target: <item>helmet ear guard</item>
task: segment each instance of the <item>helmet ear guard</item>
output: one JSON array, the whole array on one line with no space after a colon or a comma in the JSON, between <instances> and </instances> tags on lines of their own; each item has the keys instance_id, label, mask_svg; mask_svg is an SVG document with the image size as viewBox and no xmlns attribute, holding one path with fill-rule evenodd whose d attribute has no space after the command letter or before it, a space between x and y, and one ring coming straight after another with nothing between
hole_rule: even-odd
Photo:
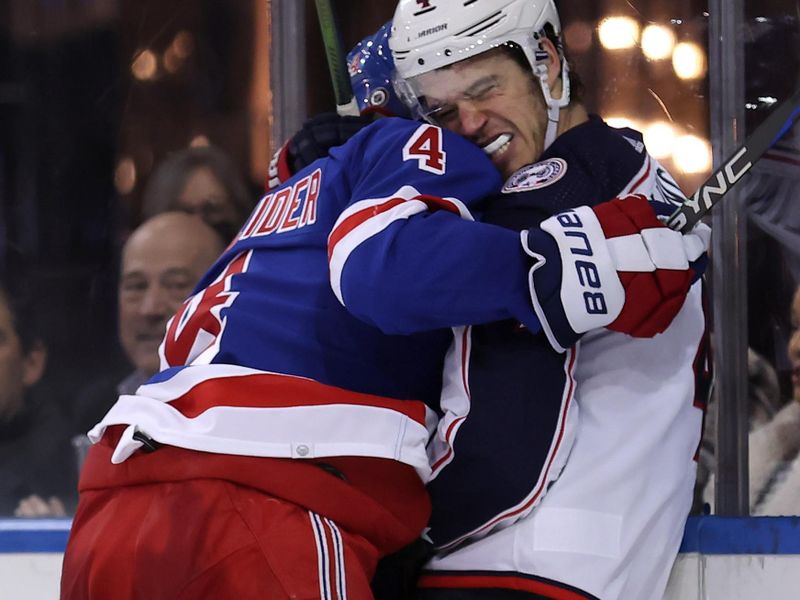
<instances>
[{"instance_id":1,"label":"helmet ear guard","mask_svg":"<svg viewBox=\"0 0 800 600\"><path fill-rule=\"evenodd\" d=\"M570 102L570 89L569 66L560 47L556 46L561 65L562 92L560 99L553 99L549 82L549 70L544 61L548 59L550 55L544 50L540 50L546 56L532 67L533 72L539 83L543 94L548 113L548 122L544 142L544 149L548 148L554 141L557 136L558 125L560 120L560 110L568 106Z\"/></svg>"}]
</instances>

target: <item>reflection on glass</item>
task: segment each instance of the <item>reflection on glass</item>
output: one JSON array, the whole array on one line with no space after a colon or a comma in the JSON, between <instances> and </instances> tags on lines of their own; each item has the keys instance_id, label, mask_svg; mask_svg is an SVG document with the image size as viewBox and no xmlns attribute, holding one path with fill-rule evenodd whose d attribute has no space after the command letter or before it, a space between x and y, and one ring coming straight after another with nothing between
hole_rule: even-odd
<instances>
[{"instance_id":1,"label":"reflection on glass","mask_svg":"<svg viewBox=\"0 0 800 600\"><path fill-rule=\"evenodd\" d=\"M598 30L600 41L603 47L609 50L616 50L632 48L638 43L640 32L640 27L637 21L629 17L621 16L614 16L603 19L600 24Z\"/></svg>"},{"instance_id":2,"label":"reflection on glass","mask_svg":"<svg viewBox=\"0 0 800 600\"><path fill-rule=\"evenodd\" d=\"M663 25L651 24L644 28L641 43L642 51L647 58L651 60L661 60L671 57L675 43L675 35L671 28Z\"/></svg>"},{"instance_id":3,"label":"reflection on glass","mask_svg":"<svg viewBox=\"0 0 800 600\"><path fill-rule=\"evenodd\" d=\"M707 67L705 52L698 44L691 42L682 42L676 45L672 57L672 63L676 74L682 79L697 79L705 75Z\"/></svg>"}]
</instances>

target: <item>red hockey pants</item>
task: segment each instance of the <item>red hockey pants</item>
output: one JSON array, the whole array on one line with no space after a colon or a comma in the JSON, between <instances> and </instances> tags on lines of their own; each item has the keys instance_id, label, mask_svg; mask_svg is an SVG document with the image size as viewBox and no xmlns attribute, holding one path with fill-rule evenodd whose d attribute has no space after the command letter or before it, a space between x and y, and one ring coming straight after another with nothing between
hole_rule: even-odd
<instances>
[{"instance_id":1,"label":"red hockey pants","mask_svg":"<svg viewBox=\"0 0 800 600\"><path fill-rule=\"evenodd\" d=\"M369 586L379 552L362 537L340 529L335 523L303 508L248 487L215 479L195 479L186 481L153 483L84 491L64 559L61 600L220 600L307 599L364 600L373 598Z\"/></svg>"}]
</instances>

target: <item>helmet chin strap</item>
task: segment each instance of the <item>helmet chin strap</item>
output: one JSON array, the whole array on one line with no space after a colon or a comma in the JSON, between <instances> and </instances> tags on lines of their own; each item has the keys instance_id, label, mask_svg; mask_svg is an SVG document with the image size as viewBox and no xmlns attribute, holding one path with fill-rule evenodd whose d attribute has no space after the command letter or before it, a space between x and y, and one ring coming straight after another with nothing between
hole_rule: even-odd
<instances>
[{"instance_id":1,"label":"helmet chin strap","mask_svg":"<svg viewBox=\"0 0 800 600\"><path fill-rule=\"evenodd\" d=\"M546 150L554 141L557 135L561 109L569 105L570 100L569 69L567 61L562 58L561 62L562 94L560 99L553 99L548 81L548 70L545 64L539 63L534 67L534 72L540 84L547 108L548 118L548 122L546 130L543 150Z\"/></svg>"}]
</instances>

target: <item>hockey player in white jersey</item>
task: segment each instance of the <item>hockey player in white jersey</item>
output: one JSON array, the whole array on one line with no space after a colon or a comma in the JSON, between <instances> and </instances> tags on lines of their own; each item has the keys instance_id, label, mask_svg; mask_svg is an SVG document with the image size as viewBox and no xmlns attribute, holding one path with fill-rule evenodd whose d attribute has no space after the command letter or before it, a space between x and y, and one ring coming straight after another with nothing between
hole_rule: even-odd
<instances>
[{"instance_id":1,"label":"hockey player in white jersey","mask_svg":"<svg viewBox=\"0 0 800 600\"><path fill-rule=\"evenodd\" d=\"M707 378L705 320L698 280L675 320L661 335L644 340L606 329L571 335L575 320L544 317L547 299L534 300L544 328L539 335L527 335L513 322L464 328L449 352L438 432L429 447L433 472L428 488L434 503L429 535L438 549L419 582L421 599L534 598L624 600L657 600L662 596L691 503ZM670 214L683 197L671 176L647 152L639 132L614 129L584 110L569 72L561 41L559 19L553 0L401 0L395 14L391 46L399 76L398 85L409 105L430 122L463 135L480 146L507 179L500 196L488 202L482 220L523 231L535 224L554 235L563 249L576 239L561 211L630 194L643 194L661 214ZM562 301L581 296L580 286L561 293ZM531 277L545 276L552 263L545 260ZM659 256L655 263L666 267L679 257ZM566 260L562 269L581 268L581 260ZM631 246L620 245L613 251L624 258Z\"/></svg>"}]
</instances>

